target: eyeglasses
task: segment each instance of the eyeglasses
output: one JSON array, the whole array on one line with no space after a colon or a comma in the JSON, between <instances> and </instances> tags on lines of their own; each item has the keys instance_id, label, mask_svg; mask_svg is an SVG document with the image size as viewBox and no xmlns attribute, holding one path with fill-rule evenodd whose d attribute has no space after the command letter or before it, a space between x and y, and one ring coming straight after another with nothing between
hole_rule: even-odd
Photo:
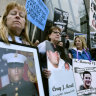
<instances>
[{"instance_id":1,"label":"eyeglasses","mask_svg":"<svg viewBox=\"0 0 96 96\"><path fill-rule=\"evenodd\" d=\"M60 32L52 31L55 35L56 34L62 35L61 34Z\"/></svg>"}]
</instances>

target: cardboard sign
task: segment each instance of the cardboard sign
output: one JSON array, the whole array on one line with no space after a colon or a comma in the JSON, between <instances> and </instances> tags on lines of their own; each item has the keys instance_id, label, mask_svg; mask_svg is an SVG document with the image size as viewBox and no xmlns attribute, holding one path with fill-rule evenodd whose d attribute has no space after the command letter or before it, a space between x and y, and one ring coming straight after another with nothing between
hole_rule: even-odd
<instances>
[{"instance_id":1,"label":"cardboard sign","mask_svg":"<svg viewBox=\"0 0 96 96\"><path fill-rule=\"evenodd\" d=\"M47 46L47 54L46 52L47 56L47 63L48 69L51 73L50 77L48 78L49 90L49 96L77 96L75 85L74 77L73 75L72 66L67 64L68 65L66 65L64 60L60 58L60 55L58 51L54 50L51 43L50 42L46 42ZM65 66L69 66L67 67L68 69L65 68Z\"/></svg>"},{"instance_id":2,"label":"cardboard sign","mask_svg":"<svg viewBox=\"0 0 96 96\"><path fill-rule=\"evenodd\" d=\"M95 31L96 29L96 4L95 0L90 0L90 25Z\"/></svg>"},{"instance_id":3,"label":"cardboard sign","mask_svg":"<svg viewBox=\"0 0 96 96\"><path fill-rule=\"evenodd\" d=\"M67 30L68 21L69 13L57 8L55 8L54 11L54 24L61 28L62 31L64 32L68 31Z\"/></svg>"},{"instance_id":4,"label":"cardboard sign","mask_svg":"<svg viewBox=\"0 0 96 96\"><path fill-rule=\"evenodd\" d=\"M28 20L39 28L40 28L43 32L46 24L46 22L49 12L48 8L46 6L42 0L27 0L26 3L27 17Z\"/></svg>"},{"instance_id":5,"label":"cardboard sign","mask_svg":"<svg viewBox=\"0 0 96 96\"><path fill-rule=\"evenodd\" d=\"M76 84L76 88L77 90L78 96L96 96L96 76L95 78L96 74L96 61L91 61L91 62L88 60L81 60L73 59L73 70Z\"/></svg>"}]
</instances>

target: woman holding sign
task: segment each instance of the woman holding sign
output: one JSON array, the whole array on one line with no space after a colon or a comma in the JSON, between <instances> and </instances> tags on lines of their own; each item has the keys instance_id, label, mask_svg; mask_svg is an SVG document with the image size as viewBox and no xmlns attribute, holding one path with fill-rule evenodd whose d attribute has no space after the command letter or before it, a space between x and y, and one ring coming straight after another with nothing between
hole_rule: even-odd
<instances>
[{"instance_id":1,"label":"woman holding sign","mask_svg":"<svg viewBox=\"0 0 96 96\"><path fill-rule=\"evenodd\" d=\"M79 59L83 59L91 61L92 59L91 55L87 47L86 43L85 38L80 36L76 36L74 42L74 47L73 48L69 50L69 56L72 60L72 58Z\"/></svg>"},{"instance_id":2,"label":"woman holding sign","mask_svg":"<svg viewBox=\"0 0 96 96\"><path fill-rule=\"evenodd\" d=\"M56 69L56 67L61 67L62 65L59 64L59 60L55 60L60 56L61 60L62 58L65 62L63 64L63 67L66 67L64 65L66 61L67 62L71 61L69 59L69 57L68 59L66 55L65 55L63 47L59 46L58 47L58 43L60 39L61 29L60 28L56 26L52 26L49 30L48 36L48 40L46 40L38 45L38 47L40 55L39 58L40 56L40 63L42 70L41 68L43 82L45 94L45 96L49 96L48 83L48 77L49 79L51 75L51 71L47 69L49 68L48 67L47 62L48 64L47 60L47 56L48 55L51 62L51 63L55 62L56 63L52 64L51 69L53 69L51 70ZM58 54L59 56L57 56L57 52ZM54 56L51 55L55 54L54 55ZM50 52L51 49L51 54ZM52 51L53 49L53 53ZM47 52L47 54L45 53ZM47 51L48 50L48 53Z\"/></svg>"},{"instance_id":3,"label":"woman holding sign","mask_svg":"<svg viewBox=\"0 0 96 96\"><path fill-rule=\"evenodd\" d=\"M0 39L4 41L6 44L10 44L9 41L16 43L24 44L28 45L32 45L32 44L29 39L28 35L28 31L27 26L28 28L27 19L27 15L26 11L25 6L23 6L15 2L10 2L6 7L6 9L2 17L0 24ZM26 78L25 73L26 74L28 77L27 72L29 69L27 68L28 64L24 64L24 75ZM0 65L0 68L4 65L3 63L1 67ZM36 94L38 93L34 93L34 95ZM26 79L24 77L22 78ZM7 70L6 68L5 70ZM30 95L32 96L32 94ZM28 81L28 78L27 79ZM7 83L7 80L6 81Z\"/></svg>"}]
</instances>

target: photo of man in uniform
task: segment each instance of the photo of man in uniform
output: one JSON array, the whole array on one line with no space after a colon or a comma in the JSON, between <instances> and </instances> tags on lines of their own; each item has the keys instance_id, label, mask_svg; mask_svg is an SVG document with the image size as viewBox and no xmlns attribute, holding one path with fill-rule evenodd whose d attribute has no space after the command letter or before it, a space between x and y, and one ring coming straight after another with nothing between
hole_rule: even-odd
<instances>
[{"instance_id":1,"label":"photo of man in uniform","mask_svg":"<svg viewBox=\"0 0 96 96\"><path fill-rule=\"evenodd\" d=\"M23 78L24 69L23 66L24 68L24 63L27 59L24 55L16 53L7 53L9 54L4 54L2 57L2 59L7 61L8 67L8 74L10 82L11 83L1 89L0 92L0 96L3 96L1 95L6 94L6 96L38 96L34 83L33 83L29 81L25 81Z\"/></svg>"},{"instance_id":2,"label":"photo of man in uniform","mask_svg":"<svg viewBox=\"0 0 96 96\"><path fill-rule=\"evenodd\" d=\"M80 86L80 90L83 90L93 88L91 86L92 76L91 78L91 73L88 71L84 71L83 74L83 79L84 85L82 85Z\"/></svg>"}]
</instances>

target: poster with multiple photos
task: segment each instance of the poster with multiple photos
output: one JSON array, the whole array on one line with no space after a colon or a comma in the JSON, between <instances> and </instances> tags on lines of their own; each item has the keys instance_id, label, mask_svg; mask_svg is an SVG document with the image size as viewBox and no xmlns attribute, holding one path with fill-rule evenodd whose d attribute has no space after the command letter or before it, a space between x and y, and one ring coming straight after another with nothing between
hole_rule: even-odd
<instances>
[{"instance_id":1,"label":"poster with multiple photos","mask_svg":"<svg viewBox=\"0 0 96 96\"><path fill-rule=\"evenodd\" d=\"M75 85L74 76L73 77L72 66L67 64L66 64L64 60L63 59L62 60L58 51L54 50L52 46L54 46L49 42L48 41L46 42L47 48L46 47L47 51L46 53L47 55L47 63L48 69L51 73L51 74L48 79L49 89L49 96L77 96Z\"/></svg>"},{"instance_id":2,"label":"poster with multiple photos","mask_svg":"<svg viewBox=\"0 0 96 96\"><path fill-rule=\"evenodd\" d=\"M37 49L35 47L31 47L23 45L12 44L12 42L10 45L3 43L5 42L0 41L0 96L13 96L17 95L24 96L44 96L44 93L42 83L40 71L38 56Z\"/></svg>"},{"instance_id":3,"label":"poster with multiple photos","mask_svg":"<svg viewBox=\"0 0 96 96\"><path fill-rule=\"evenodd\" d=\"M91 61L91 62L88 60L84 60L80 59L82 60L74 59L73 60L73 70L76 86L78 96L96 96L96 61Z\"/></svg>"}]
</instances>

